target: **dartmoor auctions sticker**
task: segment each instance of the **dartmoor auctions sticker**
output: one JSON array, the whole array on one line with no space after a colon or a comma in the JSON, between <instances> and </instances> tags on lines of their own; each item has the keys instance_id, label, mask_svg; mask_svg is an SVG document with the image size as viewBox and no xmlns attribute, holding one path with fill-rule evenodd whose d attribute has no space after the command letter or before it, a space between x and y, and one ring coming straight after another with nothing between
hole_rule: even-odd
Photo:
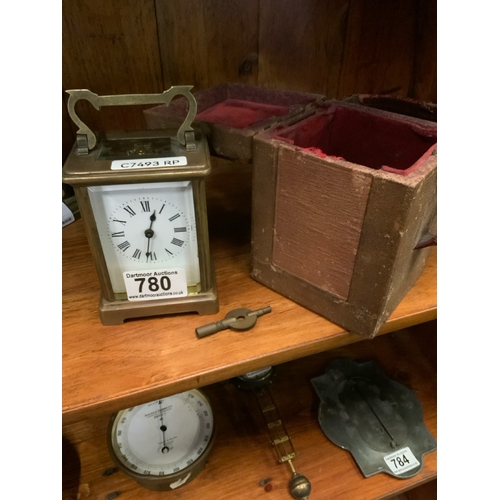
<instances>
[{"instance_id":1,"label":"dartmoor auctions sticker","mask_svg":"<svg viewBox=\"0 0 500 500\"><path fill-rule=\"evenodd\" d=\"M125 272L123 274L127 292L128 300L133 301L166 299L171 298L187 296L187 284L185 270L181 268L172 269Z\"/></svg>"}]
</instances>

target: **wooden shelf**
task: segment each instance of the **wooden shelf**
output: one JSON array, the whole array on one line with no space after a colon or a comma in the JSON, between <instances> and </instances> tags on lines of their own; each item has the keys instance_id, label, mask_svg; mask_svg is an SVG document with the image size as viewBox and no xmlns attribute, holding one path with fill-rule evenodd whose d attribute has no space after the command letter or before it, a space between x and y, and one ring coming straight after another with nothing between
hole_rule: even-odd
<instances>
[{"instance_id":1,"label":"wooden shelf","mask_svg":"<svg viewBox=\"0 0 500 500\"><path fill-rule=\"evenodd\" d=\"M360 336L349 332L254 281L250 276L250 191L251 167L243 166L238 169L228 163L218 162L207 187L212 255L214 259L221 310L215 315L181 314L129 321L117 326L102 326L98 311L99 285L80 219L63 229L63 253L62 257L63 295L62 313L63 321L63 423L77 422L189 389L219 382L263 366L279 364L361 340ZM436 253L434 249L422 275L382 328L382 334L434 319L437 315L436 290ZM228 311L239 307L258 308L266 305L272 306L272 312L260 318L252 330L245 332L227 330L202 339L196 338L195 327L223 318Z\"/></svg>"},{"instance_id":2,"label":"wooden shelf","mask_svg":"<svg viewBox=\"0 0 500 500\"><path fill-rule=\"evenodd\" d=\"M343 500L388 498L427 483L436 478L437 451L424 455L422 471L413 478L401 480L381 473L365 479L350 453L332 444L325 436L318 425L317 416L319 401L310 382L310 378L323 374L327 366L335 357L345 356L360 360L377 359L388 376L414 390L422 405L425 423L432 435L437 436L436 369L436 326L433 322L335 349L280 365L271 389L288 432L292 438L297 454L293 462L296 469L312 482L311 500ZM285 464L278 464L255 399L252 394L240 391L231 382L227 381L205 387L213 405L218 427L218 435L206 467L195 480L185 487L168 493L149 492L121 472L108 476L102 474L114 465L107 451L106 436L107 416L66 426L64 434L74 444L80 455L81 468L80 477L74 470L75 485L71 497L71 485L67 486L63 499L76 498L73 494L79 490L83 498L105 498L109 493L119 492L122 499L193 499L236 499L272 498L276 500L289 500L288 483L291 476L290 468ZM267 478L269 493L258 483ZM428 494L424 498L434 498Z\"/></svg>"}]
</instances>

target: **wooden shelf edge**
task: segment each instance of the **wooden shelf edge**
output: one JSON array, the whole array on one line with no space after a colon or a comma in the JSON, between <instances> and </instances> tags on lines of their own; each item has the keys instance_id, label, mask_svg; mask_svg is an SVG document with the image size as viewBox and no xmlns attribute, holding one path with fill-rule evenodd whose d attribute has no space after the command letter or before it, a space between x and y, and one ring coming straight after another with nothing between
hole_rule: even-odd
<instances>
[{"instance_id":1,"label":"wooden shelf edge","mask_svg":"<svg viewBox=\"0 0 500 500\"><path fill-rule=\"evenodd\" d=\"M388 500L392 499L397 495L402 495L409 492L426 485L433 481L437 480L437 471L426 476L425 476L409 485L405 485L400 489L396 491L392 491L388 494L383 495L370 500ZM431 498L427 498L427 500L436 500Z\"/></svg>"},{"instance_id":2,"label":"wooden shelf edge","mask_svg":"<svg viewBox=\"0 0 500 500\"><path fill-rule=\"evenodd\" d=\"M221 382L237 375L251 371L264 366L281 364L327 351L365 340L370 340L353 333L344 331L322 339L276 350L264 356L250 357L241 362L212 371L200 372L187 377L174 380L169 383L163 383L157 388L148 387L148 397L143 390L129 391L124 399L129 402L134 395L141 399L151 399L172 394ZM64 425L77 422L85 419L98 417L104 414L110 414L131 404L124 402L118 395L115 399L104 402L100 401L68 409L63 408L62 415ZM377 337L426 322L437 318L437 310L433 308L413 315L388 321L381 329Z\"/></svg>"},{"instance_id":3,"label":"wooden shelf edge","mask_svg":"<svg viewBox=\"0 0 500 500\"><path fill-rule=\"evenodd\" d=\"M80 220L64 229L63 290L63 399L62 417L65 424L112 413L122 408L178 392L215 383L267 365L279 364L363 340L361 336L351 333L256 282L249 275L250 258L248 243L230 248L224 241L218 242L217 253L221 303L220 313L203 320L196 316L182 316L133 322L115 327L103 327L99 322L97 309L98 285ZM378 336L417 324L435 319L437 315L436 290L436 252L433 248L424 272L381 329ZM219 320L225 312L243 305L262 307L263 301L273 304L273 313L261 319L252 333L244 338L241 333L221 333L203 340L205 348L204 355L200 356L200 341L195 339L194 327L207 322ZM173 371L173 375L157 377L147 361L140 361L146 354L142 337L146 327L153 346L165 342L164 328L176 329L175 343L178 347L170 353L169 348L155 361L159 368ZM121 347L125 342L138 356L138 361L130 369L144 374L138 384L134 380L117 383L126 373L120 367L126 354ZM197 362L186 364L172 360L172 356L185 355ZM114 380L110 390L102 382L104 376ZM234 293L234 280L242 293ZM88 367L91 362L95 373L89 372ZM210 362L196 358L211 358ZM254 350L254 339L258 345Z\"/></svg>"}]
</instances>

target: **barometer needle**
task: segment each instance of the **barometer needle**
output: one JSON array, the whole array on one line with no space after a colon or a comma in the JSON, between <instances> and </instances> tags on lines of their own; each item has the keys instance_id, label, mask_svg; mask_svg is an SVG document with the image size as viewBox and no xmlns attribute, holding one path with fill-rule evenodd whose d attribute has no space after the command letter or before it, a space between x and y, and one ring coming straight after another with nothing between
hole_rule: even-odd
<instances>
[{"instance_id":1,"label":"barometer needle","mask_svg":"<svg viewBox=\"0 0 500 500\"><path fill-rule=\"evenodd\" d=\"M169 452L169 448L166 444L166 440L165 433L168 427L164 425L163 416L161 405L161 400L157 403L159 403L160 409L160 419L161 423L160 430L162 431L163 445L162 449L161 450L162 453L167 453Z\"/></svg>"}]
</instances>

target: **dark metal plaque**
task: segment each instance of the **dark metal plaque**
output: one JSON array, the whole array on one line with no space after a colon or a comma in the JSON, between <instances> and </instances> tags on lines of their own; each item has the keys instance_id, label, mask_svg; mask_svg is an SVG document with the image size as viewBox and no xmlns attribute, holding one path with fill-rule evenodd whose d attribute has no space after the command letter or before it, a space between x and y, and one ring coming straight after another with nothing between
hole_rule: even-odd
<instances>
[{"instance_id":1,"label":"dark metal plaque","mask_svg":"<svg viewBox=\"0 0 500 500\"><path fill-rule=\"evenodd\" d=\"M397 478L409 478L419 473L423 466L423 455L437 448L437 443L424 424L422 407L414 392L401 384L389 378L375 361L358 362L345 358L337 358L328 367L325 374L310 380L321 400L319 411L319 424L326 436L335 444L351 453L366 478L382 471Z\"/></svg>"}]
</instances>

